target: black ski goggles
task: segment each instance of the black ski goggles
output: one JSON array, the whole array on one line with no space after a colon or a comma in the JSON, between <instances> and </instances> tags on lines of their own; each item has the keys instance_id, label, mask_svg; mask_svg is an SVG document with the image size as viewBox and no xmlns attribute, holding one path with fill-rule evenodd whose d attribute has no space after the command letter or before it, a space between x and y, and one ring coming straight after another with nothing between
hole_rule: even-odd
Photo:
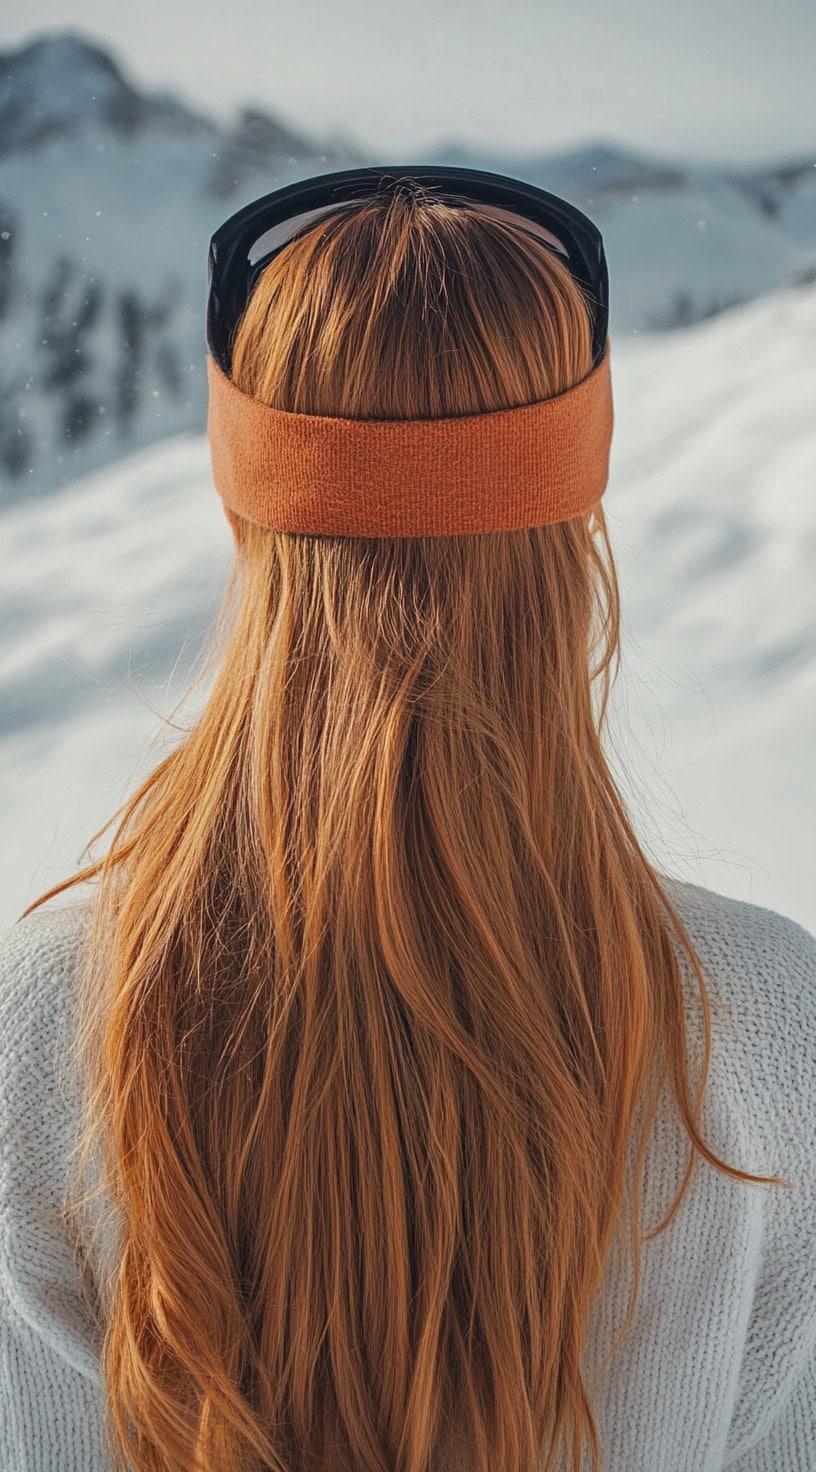
<instances>
[{"instance_id":1,"label":"black ski goggles","mask_svg":"<svg viewBox=\"0 0 816 1472\"><path fill-rule=\"evenodd\" d=\"M289 184L251 202L229 217L211 237L208 260L209 290L206 323L207 349L226 375L231 376L233 336L259 275L282 248L312 227L323 214L346 202L361 201L385 190L410 190L412 181L455 204L465 197L526 222L523 228L563 256L574 278L580 284L593 316L593 368L601 361L606 347L608 327L608 271L601 234L595 224L575 206L560 197L518 179L486 171L440 166L395 165L386 167L361 167L323 174Z\"/></svg>"}]
</instances>

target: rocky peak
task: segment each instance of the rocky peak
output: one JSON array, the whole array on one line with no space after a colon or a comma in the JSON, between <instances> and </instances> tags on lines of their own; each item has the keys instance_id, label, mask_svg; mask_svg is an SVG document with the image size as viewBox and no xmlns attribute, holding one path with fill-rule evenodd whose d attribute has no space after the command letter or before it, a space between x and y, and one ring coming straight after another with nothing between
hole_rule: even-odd
<instances>
[{"instance_id":1,"label":"rocky peak","mask_svg":"<svg viewBox=\"0 0 816 1472\"><path fill-rule=\"evenodd\" d=\"M93 123L121 133L135 133L148 124L159 124L175 131L191 132L212 129L214 125L180 105L170 94L142 94L130 83L109 54L72 31L47 33L20 47L0 53L0 153L35 148L57 134L71 134Z\"/></svg>"}]
</instances>

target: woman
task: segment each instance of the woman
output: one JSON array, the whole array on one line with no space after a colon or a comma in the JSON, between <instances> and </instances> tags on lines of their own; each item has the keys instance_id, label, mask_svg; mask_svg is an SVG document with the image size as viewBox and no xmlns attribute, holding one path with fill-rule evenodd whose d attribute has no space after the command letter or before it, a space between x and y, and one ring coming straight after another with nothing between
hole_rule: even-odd
<instances>
[{"instance_id":1,"label":"woman","mask_svg":"<svg viewBox=\"0 0 816 1472\"><path fill-rule=\"evenodd\" d=\"M640 849L600 744L612 665L619 655L619 592L601 502L611 421L597 354L598 304L545 232L475 196L426 187L418 179L343 200L265 258L234 321L213 286L210 317L211 438L215 476L235 537L236 559L213 639L215 678L187 733L126 804L108 853L38 899L2 940L3 1469L330 1472L579 1472L802 1472L816 1465L814 1103L816 939L785 916L658 874ZM571 491L524 519L512 455L530 424L550 427L539 452L572 467ZM277 500L267 467L285 439L294 481L317 463L322 498ZM81 880L96 880L90 900L38 908ZM370 448L371 481L349 486L354 445ZM478 436L485 477L461 472ZM448 530L469 497L472 531ZM595 440L581 469L593 394Z\"/></svg>"}]
</instances>

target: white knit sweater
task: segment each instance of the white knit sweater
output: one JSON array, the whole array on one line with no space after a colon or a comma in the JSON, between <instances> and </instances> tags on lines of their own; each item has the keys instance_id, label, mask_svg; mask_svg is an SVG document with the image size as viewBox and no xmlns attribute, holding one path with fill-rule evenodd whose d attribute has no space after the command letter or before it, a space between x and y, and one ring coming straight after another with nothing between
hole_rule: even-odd
<instances>
[{"instance_id":1,"label":"white knit sweater","mask_svg":"<svg viewBox=\"0 0 816 1472\"><path fill-rule=\"evenodd\" d=\"M671 891L706 969L709 995L726 1004L713 1012L711 1067L702 1118L702 1135L725 1161L755 1173L782 1176L796 1183L794 1191L733 1181L698 1158L689 1191L671 1226L643 1248L637 1314L596 1395L589 1382L607 1472L816 1472L816 939L798 924L773 911L672 879ZM59 1217L65 1164L72 1139L72 1104L54 1079L75 960L86 922L84 905L59 900L11 926L0 938L0 1472L101 1472L109 1467L102 1445L103 1398L94 1338L83 1314L71 1257ZM665 1090L646 1153L643 1206L644 1232L658 1225L674 1199L688 1156L688 1138ZM622 1325L631 1287L631 1255L614 1254L590 1324L586 1365L598 1364ZM690 1008L690 1043L698 1060L704 1035Z\"/></svg>"}]
</instances>

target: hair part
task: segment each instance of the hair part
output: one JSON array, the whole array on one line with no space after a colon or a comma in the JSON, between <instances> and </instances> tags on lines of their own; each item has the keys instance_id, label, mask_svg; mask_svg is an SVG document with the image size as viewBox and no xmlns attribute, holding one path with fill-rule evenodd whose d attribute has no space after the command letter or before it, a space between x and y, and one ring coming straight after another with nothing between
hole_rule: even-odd
<instances>
[{"instance_id":1,"label":"hair part","mask_svg":"<svg viewBox=\"0 0 816 1472\"><path fill-rule=\"evenodd\" d=\"M709 1004L702 967L680 917L639 844L606 762L601 738L619 651L620 595L601 503L586 517L510 533L421 539L300 536L234 519L237 553L195 687L213 675L201 713L120 810L109 852L29 905L94 878L93 929L79 985L73 1067L84 1076L83 1120L69 1210L98 1308L111 1461L147 1472L454 1472L550 1472L561 1444L578 1472L585 1440L597 1472L603 1457L580 1360L589 1310L622 1219L628 1143L640 1118L631 1228L636 1274L620 1345L636 1309L640 1248L674 1219L699 1155L734 1180L789 1185L721 1162L697 1131L710 1058ZM262 274L235 333L232 376L243 391L286 411L383 418L457 415L529 403L569 389L592 369L589 305L559 257L511 220L418 189L340 208L281 250ZM666 1076L692 1145L682 1188L664 1222L642 1240L639 1219L643 1151ZM684 977L695 978L706 1032L702 1074L693 1090L686 1055ZM93 1199L107 1201L117 1243L106 1265L84 1211ZM103 1170L98 1190L78 1195L96 1151Z\"/></svg>"}]
</instances>

